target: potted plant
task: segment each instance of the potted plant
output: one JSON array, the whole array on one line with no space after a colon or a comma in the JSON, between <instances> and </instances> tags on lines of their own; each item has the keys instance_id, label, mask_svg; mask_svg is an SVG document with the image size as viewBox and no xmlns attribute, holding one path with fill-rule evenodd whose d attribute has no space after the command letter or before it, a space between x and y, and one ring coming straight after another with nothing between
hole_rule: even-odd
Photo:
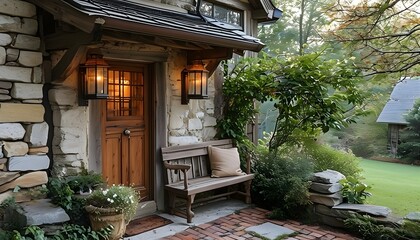
<instances>
[{"instance_id":1,"label":"potted plant","mask_svg":"<svg viewBox=\"0 0 420 240\"><path fill-rule=\"evenodd\" d=\"M112 225L114 229L109 239L120 239L125 232L126 226L129 223L136 213L139 200L139 193L134 188L120 185L114 185L105 189L98 189L93 191L91 195L87 197L86 201L87 205L85 208L89 215L92 229L96 231L108 226Z\"/></svg>"}]
</instances>

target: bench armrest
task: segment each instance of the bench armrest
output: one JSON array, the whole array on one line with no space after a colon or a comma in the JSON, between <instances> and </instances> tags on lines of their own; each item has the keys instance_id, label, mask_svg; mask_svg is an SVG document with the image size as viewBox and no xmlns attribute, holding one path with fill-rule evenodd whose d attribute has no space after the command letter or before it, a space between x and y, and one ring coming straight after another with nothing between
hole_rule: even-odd
<instances>
[{"instance_id":1,"label":"bench armrest","mask_svg":"<svg viewBox=\"0 0 420 240\"><path fill-rule=\"evenodd\" d=\"M191 165L185 164L169 164L165 162L164 163L165 168L169 169L170 170L174 170L176 174L177 172L177 171L181 170L183 172L184 178L183 177L184 183L184 190L187 190L188 188L188 181L187 172L191 167Z\"/></svg>"}]
</instances>

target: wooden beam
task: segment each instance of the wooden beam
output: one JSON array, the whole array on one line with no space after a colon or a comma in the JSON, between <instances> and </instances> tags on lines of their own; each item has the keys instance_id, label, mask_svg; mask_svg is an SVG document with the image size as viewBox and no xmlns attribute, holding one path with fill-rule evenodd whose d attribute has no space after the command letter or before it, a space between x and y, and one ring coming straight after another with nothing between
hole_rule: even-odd
<instances>
[{"instance_id":1,"label":"wooden beam","mask_svg":"<svg viewBox=\"0 0 420 240\"><path fill-rule=\"evenodd\" d=\"M188 62L192 62L194 60L199 60L218 59L222 60L225 59L231 59L233 55L233 49L229 48L217 48L213 49L209 49L197 51L188 51L187 56Z\"/></svg>"},{"instance_id":2,"label":"wooden beam","mask_svg":"<svg viewBox=\"0 0 420 240\"><path fill-rule=\"evenodd\" d=\"M87 44L91 43L93 39L92 35L81 31L77 31L79 32L59 32L49 35L45 37L45 44L46 50L53 50L68 49L76 45L80 45Z\"/></svg>"},{"instance_id":3,"label":"wooden beam","mask_svg":"<svg viewBox=\"0 0 420 240\"><path fill-rule=\"evenodd\" d=\"M222 60L225 60L223 59L212 59L207 62L206 68L209 72L209 77L213 74L219 65Z\"/></svg>"},{"instance_id":4,"label":"wooden beam","mask_svg":"<svg viewBox=\"0 0 420 240\"><path fill-rule=\"evenodd\" d=\"M76 70L79 65L79 64L83 57L85 57L88 49L88 47L83 45L78 45L80 46L74 46L67 50L66 52L59 62L54 67L52 70L52 81L55 82L61 82L68 78L71 74L72 72Z\"/></svg>"},{"instance_id":5,"label":"wooden beam","mask_svg":"<svg viewBox=\"0 0 420 240\"><path fill-rule=\"evenodd\" d=\"M103 54L104 58L104 59L119 60L125 60L141 62L164 62L168 61L168 52L164 51L131 51L127 50L107 49L101 49L101 53Z\"/></svg>"},{"instance_id":6,"label":"wooden beam","mask_svg":"<svg viewBox=\"0 0 420 240\"><path fill-rule=\"evenodd\" d=\"M103 30L103 39L107 39L117 41L127 41L135 43L139 43L158 46L163 47L170 47L179 49L192 50L199 50L212 48L208 45L204 44L199 44L177 40L168 39L168 38L159 37L143 35L133 33L125 32L119 32L111 30L105 29L107 30Z\"/></svg>"},{"instance_id":7,"label":"wooden beam","mask_svg":"<svg viewBox=\"0 0 420 240\"><path fill-rule=\"evenodd\" d=\"M96 23L91 33L84 37L84 39L76 39L73 41L73 45L69 47L64 55L57 64L52 70L52 82L62 82L71 75L74 70L76 70L81 61L83 57L85 57L88 49L88 45L93 45L98 43L101 41L102 33L102 23Z\"/></svg>"}]
</instances>

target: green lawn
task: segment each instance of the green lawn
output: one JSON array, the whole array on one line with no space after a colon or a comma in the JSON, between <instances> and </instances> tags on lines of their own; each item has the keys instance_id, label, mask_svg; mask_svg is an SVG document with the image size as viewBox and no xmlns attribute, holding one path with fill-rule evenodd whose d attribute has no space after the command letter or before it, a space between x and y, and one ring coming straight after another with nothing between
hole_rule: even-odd
<instances>
[{"instance_id":1,"label":"green lawn","mask_svg":"<svg viewBox=\"0 0 420 240\"><path fill-rule=\"evenodd\" d=\"M420 213L420 167L408 165L368 160L361 160L361 166L364 170L363 175L365 177L364 182L373 187L370 191L373 195L373 196L369 198L367 203L377 205L386 206L392 209L393 213L402 216L406 215L408 212L419 211Z\"/></svg>"}]
</instances>

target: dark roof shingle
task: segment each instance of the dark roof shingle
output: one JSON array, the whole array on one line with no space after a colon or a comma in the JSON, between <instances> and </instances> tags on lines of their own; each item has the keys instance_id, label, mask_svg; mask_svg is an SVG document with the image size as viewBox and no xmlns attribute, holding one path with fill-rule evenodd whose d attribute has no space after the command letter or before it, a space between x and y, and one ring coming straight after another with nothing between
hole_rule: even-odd
<instances>
[{"instance_id":1,"label":"dark roof shingle","mask_svg":"<svg viewBox=\"0 0 420 240\"><path fill-rule=\"evenodd\" d=\"M414 78L407 78L397 83L392 92L390 98L383 109L378 118L377 122L381 123L385 123L400 124L405 125L409 123L405 120L405 116L412 108L416 99L420 98L420 77L416 77Z\"/></svg>"},{"instance_id":2,"label":"dark roof shingle","mask_svg":"<svg viewBox=\"0 0 420 240\"><path fill-rule=\"evenodd\" d=\"M260 51L264 45L259 39L248 35L229 25L217 21L213 19L206 18L193 14L177 12L139 4L130 1L112 0L60 0L65 5L69 5L78 11L83 13L88 16L94 16L135 23L139 24L137 32L146 35L156 35L181 40L189 40L209 44L213 44L217 46L230 47L242 50ZM181 33L177 36L170 33L170 29ZM112 28L113 26L107 25L107 21L105 21L104 27ZM142 26L147 26L144 32ZM129 31L134 31L131 27ZM212 40L217 38L219 41ZM183 37L188 39L180 39Z\"/></svg>"}]
</instances>

